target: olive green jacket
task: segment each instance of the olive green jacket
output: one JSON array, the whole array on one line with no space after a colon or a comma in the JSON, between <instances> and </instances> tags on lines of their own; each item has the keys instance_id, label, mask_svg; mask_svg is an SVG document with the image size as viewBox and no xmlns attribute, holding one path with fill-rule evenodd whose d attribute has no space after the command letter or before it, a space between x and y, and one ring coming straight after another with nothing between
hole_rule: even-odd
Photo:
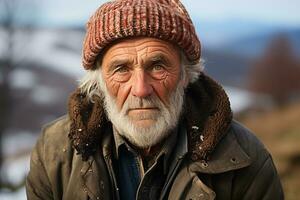
<instances>
[{"instance_id":1,"label":"olive green jacket","mask_svg":"<svg viewBox=\"0 0 300 200\"><path fill-rule=\"evenodd\" d=\"M269 153L253 134L232 119L227 97L221 87L207 77L200 77L198 83L190 86L186 92L186 104L183 115L187 117L180 121L180 125L185 127L179 133L174 155L170 162L169 172L161 193L161 199L179 200L192 199L211 199L258 200L262 199L267 200L283 199L283 193L280 181L271 157ZM42 199L91 200L104 199L118 199L118 190L112 167L112 143L111 125L101 117L101 102L97 102L92 106L85 101L85 96L76 91L70 99L69 108L69 114L45 126L31 154L30 172L27 177L26 186L28 200ZM85 113L84 117L79 113Z\"/></svg>"},{"instance_id":2,"label":"olive green jacket","mask_svg":"<svg viewBox=\"0 0 300 200\"><path fill-rule=\"evenodd\" d=\"M238 200L245 199L253 200L258 199L270 200L283 199L283 194L280 182L270 155L259 141L246 129L234 121L227 135L221 141L212 155L210 160L206 162L202 161L194 162L184 157L185 147L179 147L178 151L182 152L183 156L175 158L177 166L173 167L175 171L168 179L165 185L164 192L164 198L173 200L182 199L234 199ZM111 199L114 197L107 170L105 168L105 157L109 157L109 153L105 151L103 157L99 151L95 157L91 157L88 161L82 161L81 157L73 150L67 135L70 124L69 118L64 117L46 126L32 153L31 160L30 172L27 178L26 186L28 199L65 199L69 200L100 199Z\"/></svg>"}]
</instances>

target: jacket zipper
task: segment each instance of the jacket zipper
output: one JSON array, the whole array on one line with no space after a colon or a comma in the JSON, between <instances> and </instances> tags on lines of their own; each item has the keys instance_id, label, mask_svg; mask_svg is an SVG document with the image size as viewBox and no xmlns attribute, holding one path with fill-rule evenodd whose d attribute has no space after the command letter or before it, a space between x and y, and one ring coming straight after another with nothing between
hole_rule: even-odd
<instances>
[{"instance_id":1,"label":"jacket zipper","mask_svg":"<svg viewBox=\"0 0 300 200\"><path fill-rule=\"evenodd\" d=\"M176 173L177 172L179 167L182 162L183 159L182 158L177 161L175 166L170 175L171 176L166 177L169 179L166 180L166 184L164 186L162 190L161 195L159 199L162 200L163 200L166 195L167 192L169 187L170 187L170 184L174 178Z\"/></svg>"}]
</instances>

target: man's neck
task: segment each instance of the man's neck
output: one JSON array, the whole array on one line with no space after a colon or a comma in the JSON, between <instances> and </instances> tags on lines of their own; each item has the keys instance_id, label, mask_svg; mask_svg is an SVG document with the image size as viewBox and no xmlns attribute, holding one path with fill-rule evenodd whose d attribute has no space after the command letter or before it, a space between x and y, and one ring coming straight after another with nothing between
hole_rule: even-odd
<instances>
[{"instance_id":1,"label":"man's neck","mask_svg":"<svg viewBox=\"0 0 300 200\"><path fill-rule=\"evenodd\" d=\"M142 148L134 147L137 151L142 157L142 158L147 157L152 157L158 154L160 151L162 147L164 142L166 141L164 139L163 141L153 146L145 148Z\"/></svg>"}]
</instances>

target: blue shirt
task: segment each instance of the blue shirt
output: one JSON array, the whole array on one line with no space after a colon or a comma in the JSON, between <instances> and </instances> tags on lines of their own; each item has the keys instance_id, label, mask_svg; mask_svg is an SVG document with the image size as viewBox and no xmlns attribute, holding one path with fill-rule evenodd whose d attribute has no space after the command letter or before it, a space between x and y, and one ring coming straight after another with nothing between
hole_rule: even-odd
<instances>
[{"instance_id":1,"label":"blue shirt","mask_svg":"<svg viewBox=\"0 0 300 200\"><path fill-rule=\"evenodd\" d=\"M116 175L119 189L119 193L121 200L148 199L158 199L166 177L168 170L168 161L175 145L177 137L177 131L175 131L166 139L157 155L153 159L149 166L144 166L142 158L140 154L132 148L130 146L125 139L120 136L114 128L114 137L116 148L116 164L115 168L117 172Z\"/></svg>"}]
</instances>

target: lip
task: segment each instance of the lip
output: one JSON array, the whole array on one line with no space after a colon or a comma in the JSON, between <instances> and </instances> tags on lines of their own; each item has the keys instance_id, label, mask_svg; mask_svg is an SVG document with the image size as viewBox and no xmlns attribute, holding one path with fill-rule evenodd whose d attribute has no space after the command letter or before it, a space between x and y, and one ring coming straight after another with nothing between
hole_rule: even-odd
<instances>
[{"instance_id":1,"label":"lip","mask_svg":"<svg viewBox=\"0 0 300 200\"><path fill-rule=\"evenodd\" d=\"M135 108L127 110L129 111L134 111L147 110L158 110L158 108L156 107L150 107L148 108Z\"/></svg>"},{"instance_id":2,"label":"lip","mask_svg":"<svg viewBox=\"0 0 300 200\"><path fill-rule=\"evenodd\" d=\"M154 111L159 109L156 107L150 107L148 108L137 108L129 109L128 112L132 112L147 111Z\"/></svg>"}]
</instances>

